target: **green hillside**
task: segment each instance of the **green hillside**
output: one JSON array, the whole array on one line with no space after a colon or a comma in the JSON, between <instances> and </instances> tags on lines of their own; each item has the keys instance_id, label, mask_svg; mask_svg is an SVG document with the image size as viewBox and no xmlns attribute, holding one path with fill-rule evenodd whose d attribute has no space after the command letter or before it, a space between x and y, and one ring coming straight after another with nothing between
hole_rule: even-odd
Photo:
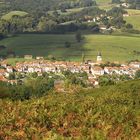
<instances>
[{"instance_id":1,"label":"green hillside","mask_svg":"<svg viewBox=\"0 0 140 140\"><path fill-rule=\"evenodd\" d=\"M127 22L132 24L134 28L135 29L140 30L140 15L132 15L134 16L126 17L125 18L125 19Z\"/></svg>"},{"instance_id":2,"label":"green hillside","mask_svg":"<svg viewBox=\"0 0 140 140\"><path fill-rule=\"evenodd\" d=\"M6 53L7 50L14 50L17 55L22 56L26 54L31 54L35 56L38 55L48 56L49 55L53 55L58 58L64 58L67 60L76 60L81 61L81 57L83 52L85 52L86 58L86 59L90 59L95 60L98 51L101 51L103 55L103 59L106 61L120 61L122 62L134 59L140 59L139 55L134 53L135 51L140 52L140 36L138 35L123 36L123 35L119 36L107 35L85 35L85 40L81 43L77 43L75 39L75 35L71 34L60 35L30 34L32 35L23 34L25 35L18 35L14 37L4 39L4 40L0 41L0 45L4 45L8 48L5 50L1 51L1 54ZM67 41L71 42L71 46L70 48L66 48L64 44Z\"/></svg>"},{"instance_id":3,"label":"green hillside","mask_svg":"<svg viewBox=\"0 0 140 140\"><path fill-rule=\"evenodd\" d=\"M132 24L134 28L135 29L140 30L140 10L129 10L131 9L127 10L129 15L131 16L123 18L127 21L127 22Z\"/></svg>"},{"instance_id":4,"label":"green hillside","mask_svg":"<svg viewBox=\"0 0 140 140\"><path fill-rule=\"evenodd\" d=\"M140 81L134 81L130 82L122 83L115 86L104 87L99 89L84 90L78 91L75 93L66 93L68 94L50 92L46 97L36 99L32 99L28 101L19 101L13 102L9 100L0 100L0 107L1 105L0 114L0 135L1 139L24 139L31 140L29 139L38 140L60 140L64 139L71 140L71 139L86 140L94 139L99 140L104 140L111 139L109 140L122 139L136 140L140 139L140 135L139 131L140 127L140 107L139 109L140 101Z\"/></svg>"},{"instance_id":5,"label":"green hillside","mask_svg":"<svg viewBox=\"0 0 140 140\"><path fill-rule=\"evenodd\" d=\"M25 16L29 14L27 12L19 11L12 11L10 12L9 13L2 16L2 19L9 20L14 16L24 17Z\"/></svg>"},{"instance_id":6,"label":"green hillside","mask_svg":"<svg viewBox=\"0 0 140 140\"><path fill-rule=\"evenodd\" d=\"M97 4L103 4L101 5L106 4L112 3L111 2L111 0L96 0Z\"/></svg>"}]
</instances>

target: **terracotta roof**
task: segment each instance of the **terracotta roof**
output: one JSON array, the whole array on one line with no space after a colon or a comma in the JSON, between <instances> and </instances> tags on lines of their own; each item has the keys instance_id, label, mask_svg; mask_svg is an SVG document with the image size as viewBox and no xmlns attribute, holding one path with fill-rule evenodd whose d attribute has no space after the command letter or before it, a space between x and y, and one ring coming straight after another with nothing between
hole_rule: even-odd
<instances>
[{"instance_id":1,"label":"terracotta roof","mask_svg":"<svg viewBox=\"0 0 140 140\"><path fill-rule=\"evenodd\" d=\"M0 69L0 73L3 73L7 70L4 69Z\"/></svg>"},{"instance_id":2,"label":"terracotta roof","mask_svg":"<svg viewBox=\"0 0 140 140\"><path fill-rule=\"evenodd\" d=\"M91 68L95 71L100 71L104 69L100 68L102 67L96 66Z\"/></svg>"},{"instance_id":3,"label":"terracotta roof","mask_svg":"<svg viewBox=\"0 0 140 140\"><path fill-rule=\"evenodd\" d=\"M0 76L0 81L8 81L4 76Z\"/></svg>"}]
</instances>

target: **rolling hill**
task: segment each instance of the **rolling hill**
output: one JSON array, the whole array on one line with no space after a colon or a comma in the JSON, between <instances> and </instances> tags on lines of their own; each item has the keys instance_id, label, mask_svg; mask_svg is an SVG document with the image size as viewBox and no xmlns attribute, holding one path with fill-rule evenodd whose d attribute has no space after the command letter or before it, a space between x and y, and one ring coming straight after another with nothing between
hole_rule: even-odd
<instances>
[{"instance_id":1,"label":"rolling hill","mask_svg":"<svg viewBox=\"0 0 140 140\"><path fill-rule=\"evenodd\" d=\"M77 43L75 39L75 35L73 34L57 35L34 34L26 34L22 35L18 35L14 37L4 39L4 40L0 41L0 45L4 45L8 48L0 52L2 54L6 53L6 50L14 50L17 55L22 56L26 54L31 54L35 56L38 55L48 56L49 55L53 55L57 58L63 58L67 60L72 60L81 61L82 53L84 52L86 56L86 59L96 60L96 56L99 50L100 51L102 52L104 61L118 61L122 62L130 60L139 59L140 59L140 55L138 55L140 51L140 36L138 35L131 35L127 36L123 35L93 35L85 35L85 40L81 43ZM65 44L66 40L71 42L71 46L70 48L66 48L64 44Z\"/></svg>"},{"instance_id":2,"label":"rolling hill","mask_svg":"<svg viewBox=\"0 0 140 140\"><path fill-rule=\"evenodd\" d=\"M9 13L2 16L2 19L6 20L10 20L11 18L15 16L24 17L27 15L28 15L28 13L23 11L13 11L9 12Z\"/></svg>"},{"instance_id":3,"label":"rolling hill","mask_svg":"<svg viewBox=\"0 0 140 140\"><path fill-rule=\"evenodd\" d=\"M33 99L25 101L20 101L14 102L10 100L0 100L0 107L1 105L0 114L0 129L1 139L16 139L21 138L19 139L56 140L61 140L66 139L70 140L73 139L86 140L90 139L101 140L111 139L109 140L121 139L138 140L140 137L139 131L140 127L139 123L140 121L140 107L139 109L140 101L140 82L138 79L137 81L125 82L114 86L104 87L98 89L94 89L82 90L75 93L66 93L68 94L50 92L47 96L41 98Z\"/></svg>"},{"instance_id":4,"label":"rolling hill","mask_svg":"<svg viewBox=\"0 0 140 140\"><path fill-rule=\"evenodd\" d=\"M128 9L127 12L128 10L129 17L126 17L124 18L127 22L132 24L134 28L135 29L140 30L140 10L136 10Z\"/></svg>"}]
</instances>

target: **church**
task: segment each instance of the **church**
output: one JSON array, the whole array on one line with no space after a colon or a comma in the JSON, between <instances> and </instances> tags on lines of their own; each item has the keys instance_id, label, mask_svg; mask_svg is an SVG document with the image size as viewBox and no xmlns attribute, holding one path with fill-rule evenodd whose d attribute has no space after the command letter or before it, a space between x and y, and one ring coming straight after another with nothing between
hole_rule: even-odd
<instances>
[{"instance_id":1,"label":"church","mask_svg":"<svg viewBox=\"0 0 140 140\"><path fill-rule=\"evenodd\" d=\"M96 62L98 63L102 63L102 56L101 52L98 52L97 58Z\"/></svg>"}]
</instances>

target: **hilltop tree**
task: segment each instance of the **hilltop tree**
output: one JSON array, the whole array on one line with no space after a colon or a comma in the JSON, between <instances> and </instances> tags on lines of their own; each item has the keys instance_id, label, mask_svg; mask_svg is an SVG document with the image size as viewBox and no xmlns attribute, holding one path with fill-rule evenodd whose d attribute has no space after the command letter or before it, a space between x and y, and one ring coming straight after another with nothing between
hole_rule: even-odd
<instances>
[{"instance_id":1,"label":"hilltop tree","mask_svg":"<svg viewBox=\"0 0 140 140\"><path fill-rule=\"evenodd\" d=\"M140 70L139 70L137 71L136 71L135 75L135 79L139 79L140 77Z\"/></svg>"},{"instance_id":2,"label":"hilltop tree","mask_svg":"<svg viewBox=\"0 0 140 140\"><path fill-rule=\"evenodd\" d=\"M133 29L133 25L128 23L127 25L126 23L126 28L129 29Z\"/></svg>"},{"instance_id":3,"label":"hilltop tree","mask_svg":"<svg viewBox=\"0 0 140 140\"><path fill-rule=\"evenodd\" d=\"M119 0L112 0L112 3L117 3L118 4L122 2Z\"/></svg>"},{"instance_id":4,"label":"hilltop tree","mask_svg":"<svg viewBox=\"0 0 140 140\"><path fill-rule=\"evenodd\" d=\"M11 80L15 80L15 73L10 73L8 79Z\"/></svg>"},{"instance_id":5,"label":"hilltop tree","mask_svg":"<svg viewBox=\"0 0 140 140\"><path fill-rule=\"evenodd\" d=\"M75 36L75 37L77 41L77 42L81 42L83 39L82 35L80 31L78 31Z\"/></svg>"},{"instance_id":6,"label":"hilltop tree","mask_svg":"<svg viewBox=\"0 0 140 140\"><path fill-rule=\"evenodd\" d=\"M39 21L38 26L38 31L47 32L49 32L55 28L57 23L56 22L52 20L48 20L44 17Z\"/></svg>"},{"instance_id":7,"label":"hilltop tree","mask_svg":"<svg viewBox=\"0 0 140 140\"><path fill-rule=\"evenodd\" d=\"M123 8L118 7L114 7L106 13L108 14L106 15L115 17L122 16L123 14L127 14L127 10L126 12Z\"/></svg>"},{"instance_id":8,"label":"hilltop tree","mask_svg":"<svg viewBox=\"0 0 140 140\"><path fill-rule=\"evenodd\" d=\"M71 43L67 41L65 43L65 47L67 48L71 47Z\"/></svg>"},{"instance_id":9,"label":"hilltop tree","mask_svg":"<svg viewBox=\"0 0 140 140\"><path fill-rule=\"evenodd\" d=\"M86 7L96 5L96 1L94 0L82 0L81 3L82 6Z\"/></svg>"},{"instance_id":10,"label":"hilltop tree","mask_svg":"<svg viewBox=\"0 0 140 140\"><path fill-rule=\"evenodd\" d=\"M103 75L105 76L100 76L99 79L99 85L102 86L112 85L115 84L113 79L108 75Z\"/></svg>"},{"instance_id":11,"label":"hilltop tree","mask_svg":"<svg viewBox=\"0 0 140 140\"><path fill-rule=\"evenodd\" d=\"M0 40L4 39L5 36L1 33L0 34Z\"/></svg>"},{"instance_id":12,"label":"hilltop tree","mask_svg":"<svg viewBox=\"0 0 140 140\"><path fill-rule=\"evenodd\" d=\"M140 0L135 0L136 5L136 9L138 9L139 11L140 7Z\"/></svg>"},{"instance_id":13,"label":"hilltop tree","mask_svg":"<svg viewBox=\"0 0 140 140\"><path fill-rule=\"evenodd\" d=\"M122 16L117 16L119 17L114 18L111 20L111 24L115 26L117 28L121 28L124 24L125 26L126 21L124 20Z\"/></svg>"}]
</instances>

